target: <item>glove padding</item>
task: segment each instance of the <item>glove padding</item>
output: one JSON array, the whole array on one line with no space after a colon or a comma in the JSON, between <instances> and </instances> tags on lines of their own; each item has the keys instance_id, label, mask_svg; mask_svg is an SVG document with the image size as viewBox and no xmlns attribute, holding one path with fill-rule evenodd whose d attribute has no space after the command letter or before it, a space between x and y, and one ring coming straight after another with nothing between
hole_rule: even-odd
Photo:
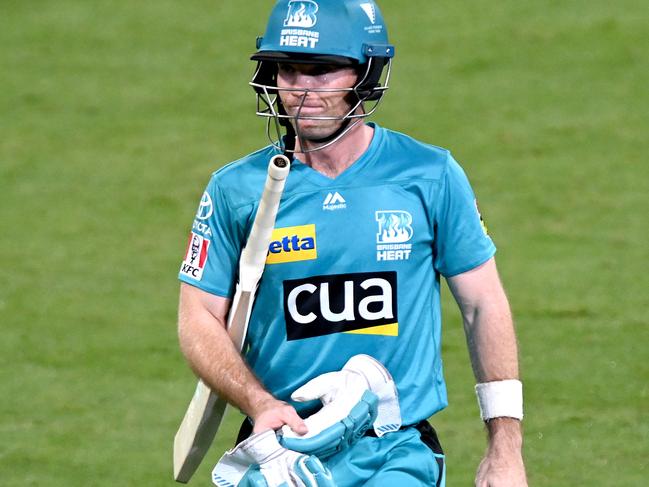
<instances>
[{"instance_id":1,"label":"glove padding","mask_svg":"<svg viewBox=\"0 0 649 487\"><path fill-rule=\"evenodd\" d=\"M279 440L281 445L289 449L316 456L325 460L353 444L371 428L377 416L378 398L372 391L366 390L357 404L353 406L347 415L335 423L330 424L334 418L323 415L318 416L314 415L305 420L310 431L301 437L290 433L285 436L280 433Z\"/></svg>"},{"instance_id":2,"label":"glove padding","mask_svg":"<svg viewBox=\"0 0 649 487\"><path fill-rule=\"evenodd\" d=\"M295 391L291 396L293 400L302 402L320 399L324 407L305 420L309 432L301 436L296 434L287 426L283 426L280 440L281 444L292 450L315 455L324 460L351 445L371 427L379 437L389 432L398 430L401 426L401 418L396 387L389 372L379 361L367 355L356 355L347 362L341 371L323 374L313 379Z\"/></svg>"},{"instance_id":3,"label":"glove padding","mask_svg":"<svg viewBox=\"0 0 649 487\"><path fill-rule=\"evenodd\" d=\"M213 483L219 487L232 487L236 486L253 487L337 487L330 472L320 461L317 457L310 456L286 449L281 446L274 431L269 430L250 437L242 442L233 449L225 453L213 470L212 475Z\"/></svg>"},{"instance_id":4,"label":"glove padding","mask_svg":"<svg viewBox=\"0 0 649 487\"><path fill-rule=\"evenodd\" d=\"M301 455L290 470L292 481L282 481L282 484L271 484L268 478L268 473L264 474L262 468L258 466L251 467L238 485L238 487L274 487L277 485L280 487L301 486L312 487L337 487L330 472L320 461L316 456Z\"/></svg>"}]
</instances>

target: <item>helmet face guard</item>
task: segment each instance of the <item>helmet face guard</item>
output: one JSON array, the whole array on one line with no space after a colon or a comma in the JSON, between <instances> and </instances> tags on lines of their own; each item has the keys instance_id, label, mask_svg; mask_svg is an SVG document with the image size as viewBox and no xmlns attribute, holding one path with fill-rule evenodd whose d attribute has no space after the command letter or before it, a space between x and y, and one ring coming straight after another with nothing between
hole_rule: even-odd
<instances>
[{"instance_id":1,"label":"helmet face guard","mask_svg":"<svg viewBox=\"0 0 649 487\"><path fill-rule=\"evenodd\" d=\"M277 65L268 61L260 61L250 84L256 92L257 103L256 114L267 119L266 128L267 137L276 148L285 152L294 152L294 148L286 143L282 135L282 126L286 131L287 138L297 137L300 141L304 140L299 130L299 121L304 120L341 121L340 127L327 137L310 141L320 143L315 148L305 149L305 145L301 142L301 152L312 152L329 146L341 138L360 122L374 113L378 106L383 94L389 88L390 65L392 61L372 58L365 66L359 65L359 73L357 81L354 86L347 88L278 88L276 82ZM302 113L302 108L309 93L338 93L348 101L349 109L342 115L307 115ZM279 96L280 92L296 92L301 94L301 101L295 114L289 115L283 105ZM379 77L383 71L383 62L387 62L384 79L380 82L371 80L372 73L378 71ZM376 70L375 65L380 65L380 69ZM269 75L273 77L270 80L266 79Z\"/></svg>"},{"instance_id":2,"label":"helmet face guard","mask_svg":"<svg viewBox=\"0 0 649 487\"><path fill-rule=\"evenodd\" d=\"M279 0L272 11L265 35L257 40L258 51L251 58L259 63L250 84L257 94L257 115L267 118L266 132L272 145L285 152L294 152L293 143L296 136L300 142L302 152L310 152L327 147L342 137L365 118L373 114L388 87L394 47L389 44L381 13L372 0ZM354 67L358 74L356 83L348 88L277 88L277 66L282 63L299 64L321 64L345 67ZM312 93L328 93L337 92L349 102L349 109L344 115L335 116L302 114L302 108L308 95ZM327 137L311 141L321 145L306 150L299 128L299 120L340 120L340 127ZM298 92L302 94L301 102L295 114L289 115L281 103L280 92ZM282 127L286 133L286 137L282 137Z\"/></svg>"}]
</instances>

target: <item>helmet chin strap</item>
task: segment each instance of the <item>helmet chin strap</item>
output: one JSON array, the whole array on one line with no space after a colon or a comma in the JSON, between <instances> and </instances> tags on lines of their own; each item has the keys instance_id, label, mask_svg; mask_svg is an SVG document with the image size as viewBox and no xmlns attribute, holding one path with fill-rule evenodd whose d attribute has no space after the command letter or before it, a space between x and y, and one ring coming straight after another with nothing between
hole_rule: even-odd
<instances>
[{"instance_id":1,"label":"helmet chin strap","mask_svg":"<svg viewBox=\"0 0 649 487\"><path fill-rule=\"evenodd\" d=\"M292 162L294 157L295 149L296 132L291 123L286 119L282 118L278 120L280 125L284 126L286 133L284 140L283 147L283 152L286 157ZM277 103L278 114L286 115L286 111L278 96ZM281 134L278 134L280 138L281 140Z\"/></svg>"}]
</instances>

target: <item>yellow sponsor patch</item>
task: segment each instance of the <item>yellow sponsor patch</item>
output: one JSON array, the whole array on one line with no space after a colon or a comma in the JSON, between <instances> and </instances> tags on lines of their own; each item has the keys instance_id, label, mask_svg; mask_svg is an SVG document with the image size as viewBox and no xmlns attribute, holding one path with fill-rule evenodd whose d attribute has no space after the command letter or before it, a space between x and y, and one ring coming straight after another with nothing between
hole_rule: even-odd
<instances>
[{"instance_id":1,"label":"yellow sponsor patch","mask_svg":"<svg viewBox=\"0 0 649 487\"><path fill-rule=\"evenodd\" d=\"M382 325L366 328L349 331L344 333L359 334L377 335L392 336L398 336L398 323L394 323L390 324Z\"/></svg>"},{"instance_id":2,"label":"yellow sponsor patch","mask_svg":"<svg viewBox=\"0 0 649 487\"><path fill-rule=\"evenodd\" d=\"M299 226L279 228L273 230L266 263L271 264L283 263L317 259L316 231L315 224L308 224Z\"/></svg>"}]
</instances>

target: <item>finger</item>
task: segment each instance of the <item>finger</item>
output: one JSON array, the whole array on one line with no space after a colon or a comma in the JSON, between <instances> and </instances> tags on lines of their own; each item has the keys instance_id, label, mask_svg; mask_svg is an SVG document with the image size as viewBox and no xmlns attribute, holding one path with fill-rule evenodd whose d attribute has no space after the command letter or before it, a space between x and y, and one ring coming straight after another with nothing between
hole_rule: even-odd
<instances>
[{"instance_id":1,"label":"finger","mask_svg":"<svg viewBox=\"0 0 649 487\"><path fill-rule=\"evenodd\" d=\"M294 391L291 396L292 399L299 402L303 402L312 400L319 399L329 393L336 388L336 379L335 381L336 372L330 372L316 377Z\"/></svg>"},{"instance_id":2,"label":"finger","mask_svg":"<svg viewBox=\"0 0 649 487\"><path fill-rule=\"evenodd\" d=\"M284 423L280 418L276 417L261 417L255 421L253 428L253 433L256 434L261 433L267 430L276 430L282 427Z\"/></svg>"},{"instance_id":3,"label":"finger","mask_svg":"<svg viewBox=\"0 0 649 487\"><path fill-rule=\"evenodd\" d=\"M284 424L288 425L294 432L300 435L305 435L308 431L308 427L304 421L297 413L292 407L289 411L288 409L284 417Z\"/></svg>"},{"instance_id":4,"label":"finger","mask_svg":"<svg viewBox=\"0 0 649 487\"><path fill-rule=\"evenodd\" d=\"M295 410L289 405L285 403L279 403L274 407L265 411L254 419L253 433L259 433L269 429L276 430L280 429L284 425L288 423L285 418L287 414L286 410L295 414Z\"/></svg>"}]
</instances>

